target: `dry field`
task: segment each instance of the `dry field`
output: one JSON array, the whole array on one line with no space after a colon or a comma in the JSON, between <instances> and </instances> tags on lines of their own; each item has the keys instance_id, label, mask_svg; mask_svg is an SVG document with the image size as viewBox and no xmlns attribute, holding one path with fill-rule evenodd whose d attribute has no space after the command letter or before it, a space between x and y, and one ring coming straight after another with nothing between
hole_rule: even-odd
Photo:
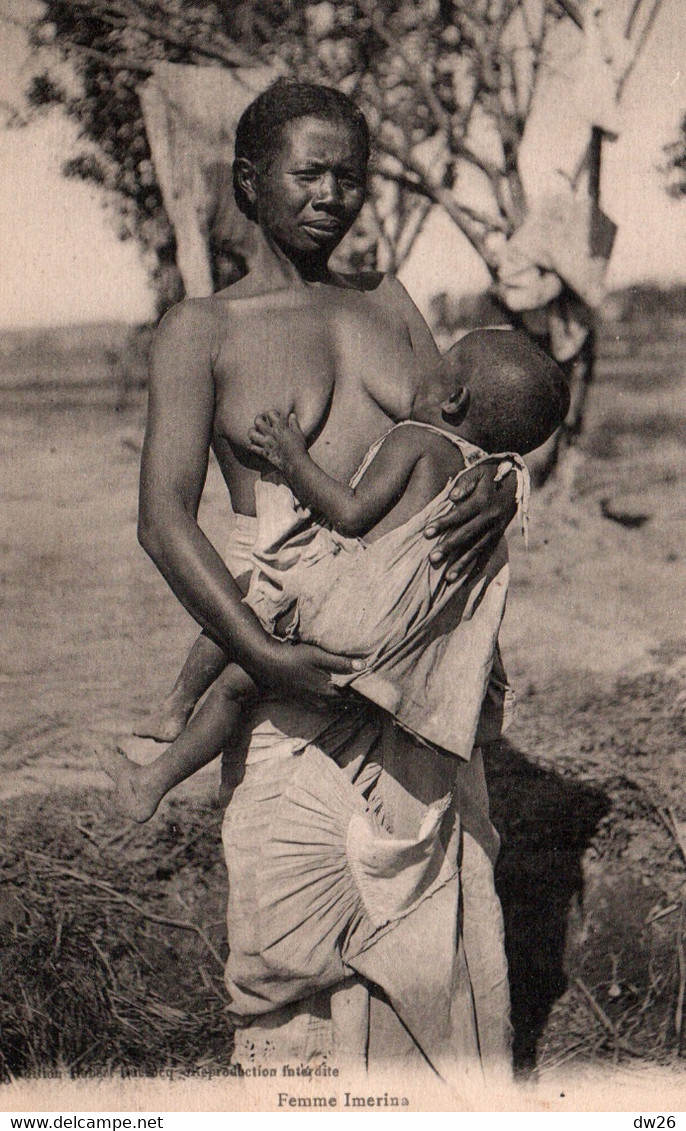
<instances>
[{"instance_id":1,"label":"dry field","mask_svg":"<svg viewBox=\"0 0 686 1131\"><path fill-rule=\"evenodd\" d=\"M143 426L143 393L116 362L119 339L94 364L87 354L73 362L75 375L50 373L45 353L33 359L34 381L13 357L0 359L0 444L3 456L2 602L0 844L0 1076L140 1071L225 1065L231 1049L222 992L224 874L220 851L214 768L174 794L147 827L127 827L113 813L92 751L94 738L130 732L133 721L168 687L195 630L135 541L137 473ZM533 498L530 552L512 534L513 582L503 638L504 659L520 695L520 716L506 739L488 753L494 817L504 839L498 881L506 915L518 1069L542 1080L592 1062L674 1065L681 1057L686 989L686 794L685 790L686 562L686 327L607 329L584 441L567 488L548 487ZM203 500L202 522L221 543L227 504L214 467Z\"/></svg>"}]
</instances>

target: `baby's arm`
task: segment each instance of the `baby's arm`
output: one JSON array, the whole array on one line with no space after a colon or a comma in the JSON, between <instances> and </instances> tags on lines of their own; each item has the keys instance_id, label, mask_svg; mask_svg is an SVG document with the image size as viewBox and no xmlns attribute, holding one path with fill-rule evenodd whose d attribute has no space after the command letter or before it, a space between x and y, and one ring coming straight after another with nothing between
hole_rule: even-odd
<instances>
[{"instance_id":1,"label":"baby's arm","mask_svg":"<svg viewBox=\"0 0 686 1131\"><path fill-rule=\"evenodd\" d=\"M251 450L266 459L283 474L299 501L322 516L343 534L352 537L364 535L382 519L402 496L417 464L424 457L414 429L402 428L389 434L357 486L352 488L331 478L308 456L306 440L293 413L288 420L276 410L269 410L256 418L254 427L249 433Z\"/></svg>"}]
</instances>

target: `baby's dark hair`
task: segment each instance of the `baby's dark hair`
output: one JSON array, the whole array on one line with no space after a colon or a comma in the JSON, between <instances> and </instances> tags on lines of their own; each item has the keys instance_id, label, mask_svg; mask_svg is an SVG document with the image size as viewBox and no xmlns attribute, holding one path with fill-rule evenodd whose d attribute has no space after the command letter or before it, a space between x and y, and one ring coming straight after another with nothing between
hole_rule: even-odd
<instances>
[{"instance_id":1,"label":"baby's dark hair","mask_svg":"<svg viewBox=\"0 0 686 1131\"><path fill-rule=\"evenodd\" d=\"M279 78L257 97L240 116L236 131L233 175L234 195L239 208L252 221L257 222L257 211L241 187L236 174L236 159L244 158L256 165L269 163L281 142L284 126L297 118L313 117L345 124L356 130L366 163L369 159L371 144L369 127L365 116L358 106L342 92L324 85Z\"/></svg>"},{"instance_id":2,"label":"baby's dark hair","mask_svg":"<svg viewBox=\"0 0 686 1131\"><path fill-rule=\"evenodd\" d=\"M485 329L472 331L457 342L441 359L439 377L452 396L457 385L468 389L469 400L464 419L471 440L488 452L514 452L525 454L540 446L563 422L567 414L570 400L568 382L561 368L524 333L512 330Z\"/></svg>"}]
</instances>

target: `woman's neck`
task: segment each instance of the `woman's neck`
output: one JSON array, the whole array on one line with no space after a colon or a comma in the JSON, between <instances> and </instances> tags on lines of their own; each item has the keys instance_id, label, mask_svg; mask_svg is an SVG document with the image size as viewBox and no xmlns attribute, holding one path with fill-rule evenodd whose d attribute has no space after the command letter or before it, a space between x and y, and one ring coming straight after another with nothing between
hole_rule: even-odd
<instances>
[{"instance_id":1,"label":"woman's neck","mask_svg":"<svg viewBox=\"0 0 686 1131\"><path fill-rule=\"evenodd\" d=\"M270 289L278 289L304 286L315 283L335 283L335 277L328 267L327 257L308 254L301 257L288 256L278 244L268 238L262 231L258 230L256 250L251 263L250 274L259 279L260 283Z\"/></svg>"}]
</instances>

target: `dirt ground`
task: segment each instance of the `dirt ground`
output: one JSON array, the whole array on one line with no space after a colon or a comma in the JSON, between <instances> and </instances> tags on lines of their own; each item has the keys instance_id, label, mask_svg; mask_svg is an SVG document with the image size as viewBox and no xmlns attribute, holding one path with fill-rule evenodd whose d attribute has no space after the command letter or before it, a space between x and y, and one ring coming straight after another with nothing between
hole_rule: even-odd
<instances>
[{"instance_id":1,"label":"dirt ground","mask_svg":"<svg viewBox=\"0 0 686 1131\"><path fill-rule=\"evenodd\" d=\"M504 840L498 880L505 910L512 981L517 1063L521 1070L554 1071L577 1060L641 1058L669 1063L680 1056L686 974L683 933L686 860L679 838L686 818L684 696L686 692L686 377L683 364L686 331L675 327L661 335L606 333L583 446L563 479L533 496L529 552L515 530L511 535L512 584L502 641L505 664L521 699L518 719L504 741L490 750L489 771L495 819ZM72 797L74 811L91 813L80 841L114 845L120 826L107 810L106 780L92 755L93 736L130 733L133 722L167 689L196 630L136 542L136 491L144 417L142 393L116 405L108 395L33 391L0 396L0 443L4 465L1 599L3 614L0 725L2 840L32 835L35 853L47 842L50 810L67 827ZM216 771L212 768L168 802L148 830L119 840L108 862L110 885L159 845L160 830L202 809L217 835L219 815L212 805ZM226 523L226 490L211 467L200 520L220 546ZM58 838L49 850L59 856L67 842ZM35 832L35 813L41 814L42 842ZM149 749L139 742L131 747L143 758Z\"/></svg>"}]
</instances>

